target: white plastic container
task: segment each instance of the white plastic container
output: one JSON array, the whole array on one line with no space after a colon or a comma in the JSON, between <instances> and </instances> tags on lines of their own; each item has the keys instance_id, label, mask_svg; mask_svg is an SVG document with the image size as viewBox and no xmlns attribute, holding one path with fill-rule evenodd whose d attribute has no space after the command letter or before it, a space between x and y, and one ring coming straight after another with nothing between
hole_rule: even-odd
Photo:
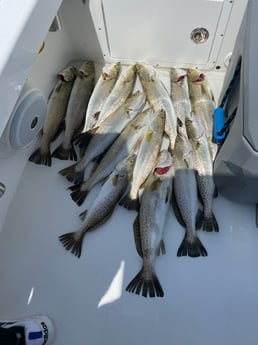
<instances>
[{"instance_id":1,"label":"white plastic container","mask_svg":"<svg viewBox=\"0 0 258 345\"><path fill-rule=\"evenodd\" d=\"M175 256L184 232L171 211L165 233L167 254L156 261L156 269L165 293L164 298L147 299L124 291L127 285L139 270L141 262L135 250L132 227L136 212L117 207L111 219L95 232L86 235L81 259L77 259L64 250L57 237L62 233L77 230L80 225L78 214L85 209L86 205L79 208L71 199L66 189L70 184L57 173L62 167L69 166L70 162L54 160L51 168L36 165L28 162L28 158L37 143L35 139L17 150L10 142L10 129L17 104L29 90L38 89L46 101L55 81L55 75L73 59L92 59L96 64L96 81L103 65L119 59L126 65L138 60L144 60L164 69L173 66L189 67L197 66L206 72L217 100L221 89L225 72L247 1L240 0L230 1L226 0L142 1L92 0L89 4L79 0L32 1L0 0L0 36L3 43L0 62L0 95L2 107L0 121L0 181L5 187L5 192L0 199L0 320L36 314L46 314L52 318L56 326L56 345L83 344L99 345L160 344L256 345L258 340L257 321L258 300L257 296L258 280L258 233L255 224L255 205L239 205L219 196L214 202L214 210L220 226L220 233L198 233L208 252L208 257L195 258ZM197 28L206 28L210 34L206 43L196 44L191 39L191 32ZM59 25L57 31L47 32L57 13ZM38 53L44 40L44 49Z\"/></svg>"}]
</instances>

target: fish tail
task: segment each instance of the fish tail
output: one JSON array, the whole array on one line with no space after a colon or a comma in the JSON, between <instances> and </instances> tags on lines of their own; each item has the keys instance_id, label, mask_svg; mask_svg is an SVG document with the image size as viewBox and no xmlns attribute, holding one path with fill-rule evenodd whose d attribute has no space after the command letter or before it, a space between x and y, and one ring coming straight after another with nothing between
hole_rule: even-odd
<instances>
[{"instance_id":1,"label":"fish tail","mask_svg":"<svg viewBox=\"0 0 258 345\"><path fill-rule=\"evenodd\" d=\"M82 222L83 221L85 220L87 212L87 210L84 211L79 214L79 217Z\"/></svg>"},{"instance_id":2,"label":"fish tail","mask_svg":"<svg viewBox=\"0 0 258 345\"><path fill-rule=\"evenodd\" d=\"M219 232L219 227L216 219L213 213L212 213L208 216L204 216L202 224L202 227L203 231L212 232L212 231L217 232Z\"/></svg>"},{"instance_id":3,"label":"fish tail","mask_svg":"<svg viewBox=\"0 0 258 345\"><path fill-rule=\"evenodd\" d=\"M29 161L33 162L36 164L40 165L51 166L52 163L51 158L51 154L49 149L47 152L42 152L41 148L39 147L38 149L33 152L29 158Z\"/></svg>"},{"instance_id":4,"label":"fish tail","mask_svg":"<svg viewBox=\"0 0 258 345\"><path fill-rule=\"evenodd\" d=\"M166 253L166 249L165 244L163 239L162 239L159 244L157 248L156 255L157 253L157 256L165 255Z\"/></svg>"},{"instance_id":5,"label":"fish tail","mask_svg":"<svg viewBox=\"0 0 258 345\"><path fill-rule=\"evenodd\" d=\"M59 239L62 244L66 250L71 252L73 254L79 258L80 258L81 254L82 246L83 236L77 236L77 233L75 232L71 232L69 233L64 234L60 236L59 235Z\"/></svg>"},{"instance_id":6,"label":"fish tail","mask_svg":"<svg viewBox=\"0 0 258 345\"><path fill-rule=\"evenodd\" d=\"M84 174L84 170L82 171L76 171L76 164L74 164L72 165L67 167L59 171L59 174L65 177L68 181L73 182L74 182L77 184L83 182Z\"/></svg>"},{"instance_id":7,"label":"fish tail","mask_svg":"<svg viewBox=\"0 0 258 345\"><path fill-rule=\"evenodd\" d=\"M164 293L161 285L154 271L151 275L152 276L147 279L146 279L143 268L140 271L128 285L126 288L126 291L130 292L147 297L163 297Z\"/></svg>"},{"instance_id":8,"label":"fish tail","mask_svg":"<svg viewBox=\"0 0 258 345\"><path fill-rule=\"evenodd\" d=\"M67 147L67 149L62 146L62 144L52 153L52 157L59 158L57 159L64 160L70 160L77 161L77 154L72 144L68 149Z\"/></svg>"},{"instance_id":9,"label":"fish tail","mask_svg":"<svg viewBox=\"0 0 258 345\"><path fill-rule=\"evenodd\" d=\"M134 210L138 211L140 206L139 199L131 199L131 198L127 193L121 200L120 198L119 205L124 207L129 210Z\"/></svg>"},{"instance_id":10,"label":"fish tail","mask_svg":"<svg viewBox=\"0 0 258 345\"><path fill-rule=\"evenodd\" d=\"M82 152L85 151L96 130L89 130L89 131L82 133L81 133L74 138L73 140L74 144L78 146Z\"/></svg>"},{"instance_id":11,"label":"fish tail","mask_svg":"<svg viewBox=\"0 0 258 345\"><path fill-rule=\"evenodd\" d=\"M196 236L194 236L196 237L189 239L186 234L183 240L178 249L177 254L178 257L183 256L197 257L202 256L207 256L208 254L205 248L199 238Z\"/></svg>"},{"instance_id":12,"label":"fish tail","mask_svg":"<svg viewBox=\"0 0 258 345\"><path fill-rule=\"evenodd\" d=\"M74 202L75 201L78 206L81 206L85 199L89 191L87 190L82 190L81 188L81 184L76 184L68 188L72 191L70 194L70 195Z\"/></svg>"}]
</instances>

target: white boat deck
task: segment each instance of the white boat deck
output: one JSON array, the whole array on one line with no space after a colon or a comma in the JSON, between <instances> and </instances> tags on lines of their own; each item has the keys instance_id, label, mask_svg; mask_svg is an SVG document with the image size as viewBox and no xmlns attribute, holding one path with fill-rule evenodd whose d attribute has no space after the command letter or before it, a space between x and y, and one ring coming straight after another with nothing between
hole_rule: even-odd
<instances>
[{"instance_id":1,"label":"white boat deck","mask_svg":"<svg viewBox=\"0 0 258 345\"><path fill-rule=\"evenodd\" d=\"M257 263L258 259L258 231L255 225L255 206L235 204L219 196L214 202L214 211L220 227L220 233L205 233L201 230L198 234L208 252L208 257L192 258L175 256L181 242L184 232L171 211L168 218L165 235L166 255L156 259L156 270L165 294L164 298L147 299L125 291L127 285L140 269L141 261L135 249L132 226L136 212L117 207L111 219L97 230L85 236L82 257L78 259L64 249L57 237L66 232L77 230L80 225L78 214L85 209L86 205L79 207L73 202L66 189L70 184L56 172L71 163L54 159L52 168L42 167L28 162L24 171L0 236L0 266L1 284L0 305L1 317L10 318L42 313L50 316L54 321L57 331L55 345L72 344L83 344L100 345L121 344L126 345L143 343L164 345L172 342L178 345L197 344L256 345L258 340L256 316L258 307L257 291L258 285ZM215 93L217 86L213 83Z\"/></svg>"}]
</instances>

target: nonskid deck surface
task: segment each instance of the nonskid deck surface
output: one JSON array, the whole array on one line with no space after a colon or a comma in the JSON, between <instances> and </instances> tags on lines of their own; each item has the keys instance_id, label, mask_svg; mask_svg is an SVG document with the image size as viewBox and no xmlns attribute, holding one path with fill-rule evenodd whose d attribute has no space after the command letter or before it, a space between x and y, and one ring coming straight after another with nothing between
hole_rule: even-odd
<instances>
[{"instance_id":1,"label":"nonskid deck surface","mask_svg":"<svg viewBox=\"0 0 258 345\"><path fill-rule=\"evenodd\" d=\"M0 309L2 318L10 318L42 313L48 315L54 320L57 330L56 344L117 344L139 344L145 342L164 345L171 342L184 345L191 343L210 344L256 344L258 339L256 332L256 313L258 305L256 294L258 284L257 259L258 233L255 226L255 209L253 205L241 205L235 204L219 196L214 202L214 210L220 226L220 233L205 233L201 231L197 234L209 252L207 257L194 258L176 256L177 249L184 235L184 231L171 212L168 217L165 234L167 254L156 260L156 270L163 287L165 295L163 299L147 299L126 292L125 288L141 266L141 260L136 253L133 236L132 226L136 213L117 206L111 219L93 233L86 234L83 246L82 257L78 259L64 249L57 237L66 232L77 230L81 224L78 215L87 205L79 207L72 201L66 188L70 185L63 177L57 174L60 169L71 164L54 159L52 168L27 164L0 236L0 268L1 280ZM212 86L216 96L222 81L215 78Z\"/></svg>"}]
</instances>

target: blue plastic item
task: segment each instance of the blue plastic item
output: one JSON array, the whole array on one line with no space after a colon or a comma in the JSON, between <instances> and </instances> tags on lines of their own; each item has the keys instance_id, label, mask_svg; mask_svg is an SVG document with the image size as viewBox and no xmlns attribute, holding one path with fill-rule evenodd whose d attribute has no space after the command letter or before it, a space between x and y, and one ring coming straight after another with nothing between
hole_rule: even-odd
<instances>
[{"instance_id":1,"label":"blue plastic item","mask_svg":"<svg viewBox=\"0 0 258 345\"><path fill-rule=\"evenodd\" d=\"M214 109L214 126L213 141L218 144L221 144L224 139L226 134L224 130L223 132L224 124L224 109L221 107L219 107Z\"/></svg>"}]
</instances>

